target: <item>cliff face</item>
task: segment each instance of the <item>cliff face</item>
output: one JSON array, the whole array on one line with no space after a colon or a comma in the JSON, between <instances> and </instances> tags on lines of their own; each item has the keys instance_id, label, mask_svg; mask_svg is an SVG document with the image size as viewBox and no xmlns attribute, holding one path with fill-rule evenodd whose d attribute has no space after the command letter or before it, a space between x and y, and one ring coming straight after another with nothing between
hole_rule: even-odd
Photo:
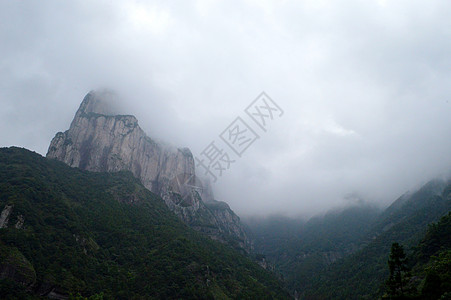
<instances>
[{"instance_id":1,"label":"cliff face","mask_svg":"<svg viewBox=\"0 0 451 300\"><path fill-rule=\"evenodd\" d=\"M91 92L85 98L75 116L68 131L62 133L58 133L52 141L48 150L47 157L60 160L71 166L91 171L106 172L112 172L122 170L130 170L136 177L140 178L143 184L154 193L160 193L161 185L177 175L194 172L194 162L191 152L187 149L171 149L158 144L148 137L138 125L137 119L130 115L116 115L109 109L103 94L99 95Z\"/></svg>"},{"instance_id":2,"label":"cliff face","mask_svg":"<svg viewBox=\"0 0 451 300\"><path fill-rule=\"evenodd\" d=\"M139 178L145 187L162 197L168 207L186 223L198 231L205 232L213 238L221 240L226 240L225 236L232 236L238 239L243 246L247 243L247 239L238 217L228 208L219 209L206 206L202 198L202 192L195 188L195 166L193 156L188 148L178 149L159 144L147 136L139 126L136 117L129 115L120 115L109 102L113 95L103 92L91 92L86 95L71 124L69 130L57 133L51 142L48 150L47 157L62 161L71 166L91 171L102 172L111 172L125 170L131 171L135 177ZM211 196L209 191L205 195Z\"/></svg>"},{"instance_id":3,"label":"cliff face","mask_svg":"<svg viewBox=\"0 0 451 300\"><path fill-rule=\"evenodd\" d=\"M240 219L230 208L227 203L214 200L205 203L207 207L212 213L215 217L215 221L221 232L233 237L238 237L238 247L249 250L250 244L243 228L241 224Z\"/></svg>"}]
</instances>

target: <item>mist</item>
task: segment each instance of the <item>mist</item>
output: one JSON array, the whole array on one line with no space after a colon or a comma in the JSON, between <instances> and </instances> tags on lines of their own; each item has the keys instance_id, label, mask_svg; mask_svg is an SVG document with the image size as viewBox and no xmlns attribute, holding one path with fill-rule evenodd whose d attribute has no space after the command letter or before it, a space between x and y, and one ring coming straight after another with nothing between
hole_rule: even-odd
<instances>
[{"instance_id":1,"label":"mist","mask_svg":"<svg viewBox=\"0 0 451 300\"><path fill-rule=\"evenodd\" d=\"M254 128L260 137L239 157L233 155L234 162L213 184L216 198L228 203L238 215L258 215L279 214L309 216L336 207L352 204L356 197L384 207L406 191L414 189L432 178L449 176L451 169L451 2L447 1L309 1L199 1L157 1L70 1L1 1L0 6L0 146L23 146L44 155L55 132L66 130L83 98L90 90L106 88L115 90L126 103L124 114L135 114L140 125L149 136L180 147L189 147L195 158L239 116ZM266 132L262 131L246 115L245 110L263 90L283 111L283 115L271 121Z\"/></svg>"}]
</instances>

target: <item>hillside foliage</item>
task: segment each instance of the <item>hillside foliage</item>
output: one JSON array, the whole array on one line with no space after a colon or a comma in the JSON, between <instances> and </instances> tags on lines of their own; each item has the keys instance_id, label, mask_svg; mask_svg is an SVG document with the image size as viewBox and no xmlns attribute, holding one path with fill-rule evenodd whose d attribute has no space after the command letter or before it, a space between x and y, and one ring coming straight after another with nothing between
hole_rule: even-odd
<instances>
[{"instance_id":1,"label":"hillside foliage","mask_svg":"<svg viewBox=\"0 0 451 300\"><path fill-rule=\"evenodd\" d=\"M167 208L161 198L147 190L129 172L107 173L94 173L71 168L60 162L50 160L24 149L3 147L0 151L0 211L8 205L13 207L7 227L0 230L0 299L31 299L51 293L96 299L283 299L290 297L271 274L238 252L187 227Z\"/></svg>"}]
</instances>

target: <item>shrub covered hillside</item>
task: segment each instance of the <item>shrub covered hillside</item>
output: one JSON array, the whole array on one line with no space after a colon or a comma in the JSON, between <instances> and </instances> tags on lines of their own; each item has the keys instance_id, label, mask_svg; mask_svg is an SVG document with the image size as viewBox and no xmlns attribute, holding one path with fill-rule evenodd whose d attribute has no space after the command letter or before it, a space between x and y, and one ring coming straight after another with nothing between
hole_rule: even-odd
<instances>
[{"instance_id":1,"label":"shrub covered hillside","mask_svg":"<svg viewBox=\"0 0 451 300\"><path fill-rule=\"evenodd\" d=\"M178 220L176 216L168 210L161 199L147 190L129 173L92 173L69 167L62 163L44 158L25 149L13 148L1 148L0 154L0 298L38 298L42 296L66 296L79 294L85 297L112 299L226 299L230 298L249 299L285 299L289 297L272 275L241 254L192 230Z\"/></svg>"},{"instance_id":2,"label":"shrub covered hillside","mask_svg":"<svg viewBox=\"0 0 451 300\"><path fill-rule=\"evenodd\" d=\"M410 263L413 267L410 276L407 276L410 286L413 286L411 295L413 299L451 299L451 211L438 222L430 225L424 237L415 250L413 255L409 256ZM451 186L447 189L449 198L451 195Z\"/></svg>"},{"instance_id":3,"label":"shrub covered hillside","mask_svg":"<svg viewBox=\"0 0 451 300\"><path fill-rule=\"evenodd\" d=\"M389 275L389 270L387 266L387 261L391 245L396 242L404 246L409 257L413 249L421 240L432 222L436 222L451 210L450 183L435 180L428 183L416 192L402 199L402 197L393 203L391 207L387 208L378 219L370 232L370 242L358 251L333 264L315 280L312 288L306 294L306 299L377 299L383 295L385 288L385 281Z\"/></svg>"}]
</instances>

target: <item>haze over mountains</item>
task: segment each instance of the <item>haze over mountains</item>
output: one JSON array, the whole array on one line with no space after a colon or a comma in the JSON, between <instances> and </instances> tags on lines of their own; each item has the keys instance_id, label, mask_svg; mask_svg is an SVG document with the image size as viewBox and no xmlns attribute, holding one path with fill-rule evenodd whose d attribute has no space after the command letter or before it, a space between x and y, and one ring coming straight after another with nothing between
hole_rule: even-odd
<instances>
[{"instance_id":1,"label":"haze over mountains","mask_svg":"<svg viewBox=\"0 0 451 300\"><path fill-rule=\"evenodd\" d=\"M450 276L451 264L451 181L433 180L414 193L405 194L384 211L363 203L305 221L279 217L246 219L246 230L252 245L250 255L243 251L242 245L233 242L241 236L216 242L189 229L181 221L217 240L219 231L216 223L208 225L214 231L206 231L187 221L177 210L169 211L168 202L146 189L131 172L87 172L22 149L13 147L0 149L0 296L9 299L35 298L70 299L76 294L102 299L125 299L145 297L162 299L179 298L288 299L290 294L295 299L360 299L393 298L384 283L388 273L386 261L391 244L398 242L405 246L409 261L403 274L404 290L393 290L403 299L447 299L451 294ZM229 207L225 204L214 209L207 207L214 217L222 215ZM93 114L96 123L109 116ZM202 217L205 212L197 211L191 216ZM122 122L124 117L115 115L114 118Z\"/></svg>"},{"instance_id":2,"label":"haze over mountains","mask_svg":"<svg viewBox=\"0 0 451 300\"><path fill-rule=\"evenodd\" d=\"M128 0L52 1L0 1L0 299L100 300L105 299L389 299L442 300L451 298L451 1L309 0L175 1Z\"/></svg>"},{"instance_id":3,"label":"haze over mountains","mask_svg":"<svg viewBox=\"0 0 451 300\"><path fill-rule=\"evenodd\" d=\"M189 148L178 148L159 143L148 137L138 125L138 121L134 116L122 114L111 102L117 99L113 91L91 91L83 99L68 130L64 132L60 132L52 139L47 154L47 158L61 160L70 166L90 171L105 172L131 171L141 182L146 188L162 197L169 208L186 223L195 229L205 233L215 239L225 241L230 239L240 247L248 250L249 242L245 233L241 226L239 217L223 202L216 201L209 185L199 180L196 175L194 158Z\"/></svg>"},{"instance_id":4,"label":"haze over mountains","mask_svg":"<svg viewBox=\"0 0 451 300\"><path fill-rule=\"evenodd\" d=\"M71 299L74 293L101 298L171 297L230 298L307 299L370 299L393 296L384 283L388 275L386 261L391 245L398 242L405 246L411 262L409 266L413 273L403 273L406 289L393 292L416 299L439 296L447 297L451 290L447 284L450 247L448 240L449 222L446 216L451 209L450 179L433 179L419 189L405 193L385 209L351 194L347 197L354 202L344 207L310 219L277 216L245 218L244 224L225 202L217 201L210 186L197 177L193 155L188 148L179 148L155 141L142 130L135 116L121 113L120 105L125 106L111 90L90 91L83 99L68 130L57 133L50 143L46 159L24 149L2 148L2 165L0 235L0 295L8 298L45 296L56 299ZM156 268L166 268L166 274L152 275ZM162 283L150 287L143 278ZM54 159L66 163L68 168L54 163ZM194 234L191 229L203 233L204 237ZM220 268L210 269L211 264L220 264ZM137 261L136 255L145 256ZM89 172L101 173L97 177ZM216 241L205 240L206 236Z\"/></svg>"},{"instance_id":5,"label":"haze over mountains","mask_svg":"<svg viewBox=\"0 0 451 300\"><path fill-rule=\"evenodd\" d=\"M284 276L284 280L291 291L295 290L301 299L378 299L386 292L385 280L388 276L387 259L391 244L397 242L405 246L410 260L410 266L417 264L424 264L425 260L420 261L413 253L418 251L417 245L425 236L427 229L431 229L431 223L437 222L451 210L451 181L432 180L414 192L406 194L398 198L385 210L362 203L337 211L332 211L325 215L313 218L306 223L284 217L275 217L243 220L251 229L250 239L254 240L254 251L263 254L268 264L274 264L274 268ZM424 279L425 273L416 272L416 277L414 294L421 291L420 278ZM447 242L437 241L434 250L450 251ZM438 236L445 241L449 239L449 225L445 225L445 230ZM418 299L438 299L422 296ZM450 261L445 266L450 267ZM415 295L411 299L417 299Z\"/></svg>"},{"instance_id":6,"label":"haze over mountains","mask_svg":"<svg viewBox=\"0 0 451 300\"><path fill-rule=\"evenodd\" d=\"M104 173L83 171L52 159L48 159L25 149L13 147L0 149L0 298L5 299L101 299L228 299L289 299L289 295L274 276L260 267L248 257L187 227L165 204L163 199L148 190L129 172Z\"/></svg>"},{"instance_id":7,"label":"haze over mountains","mask_svg":"<svg viewBox=\"0 0 451 300\"><path fill-rule=\"evenodd\" d=\"M265 91L284 109L285 114L233 167L217 184L216 196L230 204L239 215L280 213L310 216L345 203L347 194L358 194L361 198L386 205L408 190L414 190L432 178L450 171L451 161L447 155L450 151L450 67L449 52L450 4L446 1L363 1L349 0L339 4L335 1L247 1L231 4L224 1L200 1L193 4L150 3L133 1L103 1L89 5L76 1L68 4L51 1L44 4L1 1L0 13L3 24L0 28L1 80L0 142L2 146L23 146L44 155L55 132L68 128L80 101L89 90L107 87L117 90L127 101L129 108L125 113L135 115L144 131L154 138L190 148L195 157L234 120L260 92Z\"/></svg>"}]
</instances>

